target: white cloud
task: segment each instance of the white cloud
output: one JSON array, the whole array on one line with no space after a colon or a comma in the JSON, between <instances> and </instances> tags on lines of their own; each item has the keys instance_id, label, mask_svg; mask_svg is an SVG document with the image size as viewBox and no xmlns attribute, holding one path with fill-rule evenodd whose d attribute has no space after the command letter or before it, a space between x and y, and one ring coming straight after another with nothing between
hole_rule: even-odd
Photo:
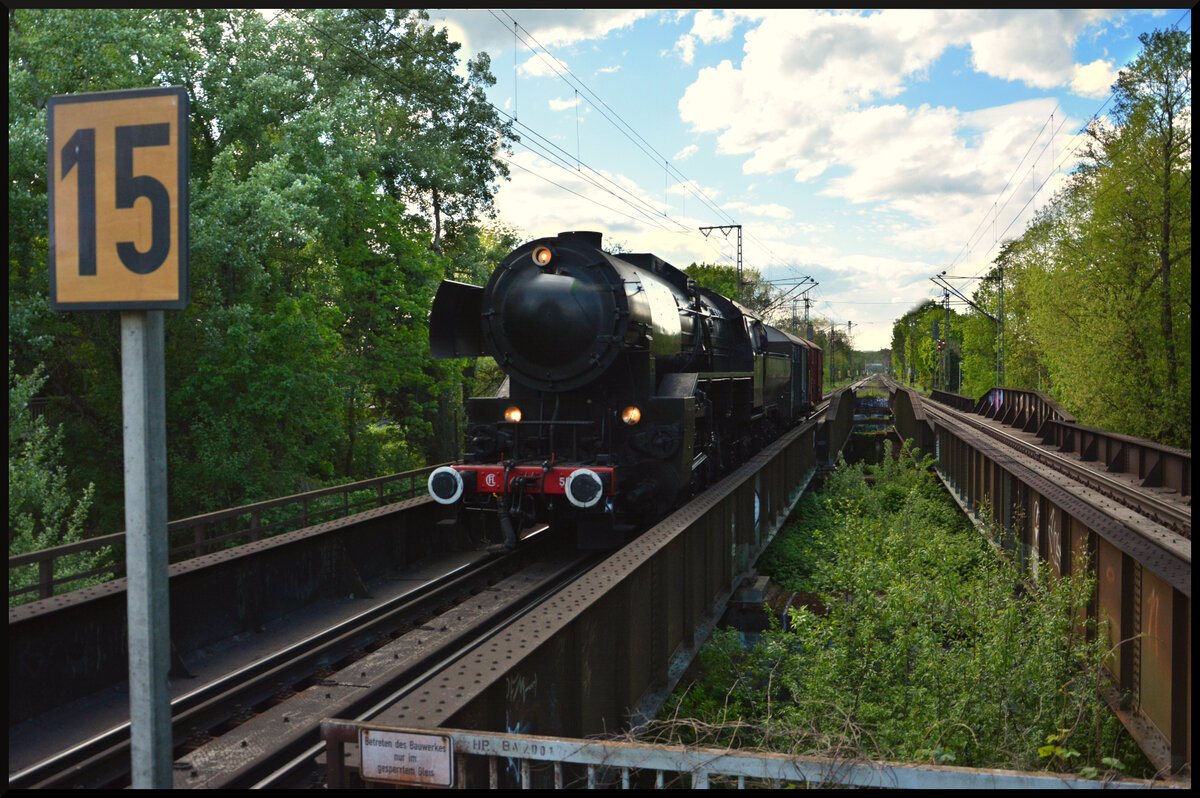
<instances>
[{"instance_id":1,"label":"white cloud","mask_svg":"<svg viewBox=\"0 0 1200 798\"><path fill-rule=\"evenodd\" d=\"M691 144L693 145L687 145L673 156L673 160L686 160L699 151L698 145Z\"/></svg>"},{"instance_id":2,"label":"white cloud","mask_svg":"<svg viewBox=\"0 0 1200 798\"><path fill-rule=\"evenodd\" d=\"M1075 71L1072 48L1077 38L1086 28L1118 13L1112 11L1071 9L1067 10L1028 10L990 13L979 20L983 23L968 34L974 66L977 70L998 78L1021 81L1032 87L1048 89L1064 85L1071 81Z\"/></svg>"},{"instance_id":3,"label":"white cloud","mask_svg":"<svg viewBox=\"0 0 1200 798\"><path fill-rule=\"evenodd\" d=\"M1117 79L1119 72L1110 61L1098 59L1086 65L1076 65L1074 69L1074 75L1071 81L1071 88L1074 93L1081 96L1093 98L1102 98L1106 96Z\"/></svg>"},{"instance_id":4,"label":"white cloud","mask_svg":"<svg viewBox=\"0 0 1200 798\"><path fill-rule=\"evenodd\" d=\"M726 210L762 217L783 220L787 220L794 217L793 211L785 206L776 203L760 204L752 204L738 201L723 204Z\"/></svg>"},{"instance_id":5,"label":"white cloud","mask_svg":"<svg viewBox=\"0 0 1200 798\"><path fill-rule=\"evenodd\" d=\"M693 20L692 34L698 38L705 44L727 41L731 36L735 26L739 20L739 14L735 11L718 12L713 10L704 9L697 12Z\"/></svg>"},{"instance_id":6,"label":"white cloud","mask_svg":"<svg viewBox=\"0 0 1200 798\"><path fill-rule=\"evenodd\" d=\"M685 182L678 182L670 186L666 190L667 194L685 196L706 196L709 200L713 199L721 193L719 189L709 186L702 186L694 180L689 180Z\"/></svg>"},{"instance_id":7,"label":"white cloud","mask_svg":"<svg viewBox=\"0 0 1200 798\"><path fill-rule=\"evenodd\" d=\"M518 66L518 72L525 77L544 77L553 76L564 73L569 69L567 63L558 58L550 56L545 53L537 53Z\"/></svg>"},{"instance_id":8,"label":"white cloud","mask_svg":"<svg viewBox=\"0 0 1200 798\"><path fill-rule=\"evenodd\" d=\"M636 181L626 176L602 171L603 177L623 187L641 202L623 201L608 191L602 190L584 179L586 174L559 167L534 153L519 152L510 160L511 179L496 197L497 208L502 219L519 226L535 218L534 227L524 227L523 232L527 239L553 235L570 230L593 230L603 232L606 242L620 242L636 252L651 252L676 265L685 266L692 262L717 261L721 253L721 240L705 239L694 231L712 220L691 218L671 210L671 216L691 230L685 232L657 216L667 209L660 196L656 198L641 191ZM649 210L650 218L634 209L634 203ZM529 208L541 209L532 217Z\"/></svg>"},{"instance_id":9,"label":"white cloud","mask_svg":"<svg viewBox=\"0 0 1200 798\"><path fill-rule=\"evenodd\" d=\"M922 76L949 47L969 47L973 66L991 77L1023 81L1032 86L1073 86L1082 92L1103 82L1104 62L1075 66L1072 45L1081 32L1111 12L888 11L872 14L791 10L764 13L761 24L745 33L745 56L739 65L727 60L701 70L679 102L680 118L698 132L715 133L718 153L744 156L743 174L790 174L800 183L828 176L820 193L858 203L878 203L915 221L891 227L892 240L936 249L935 229L947 247L961 246L965 232L948 224L963 225L992 204L1010 178L1029 191L1050 172L1050 152L1064 153L1062 141L1047 150L1049 133L1039 140L1041 158L1014 176L1015 159L1033 142L1056 104L1051 97L966 113L953 108L901 105L907 87ZM1059 113L1057 128L1067 121Z\"/></svg>"},{"instance_id":10,"label":"white cloud","mask_svg":"<svg viewBox=\"0 0 1200 798\"><path fill-rule=\"evenodd\" d=\"M695 37L689 34L685 34L677 40L674 49L680 54L680 58L685 64L690 65L694 63L695 47L696 41Z\"/></svg>"},{"instance_id":11,"label":"white cloud","mask_svg":"<svg viewBox=\"0 0 1200 798\"><path fill-rule=\"evenodd\" d=\"M580 104L580 98L576 96L572 98L564 100L560 98L557 98L549 100L549 105L552 110L557 112L571 108L576 107Z\"/></svg>"},{"instance_id":12,"label":"white cloud","mask_svg":"<svg viewBox=\"0 0 1200 798\"><path fill-rule=\"evenodd\" d=\"M453 26L456 41L463 43L464 60L482 50L494 55L501 51L511 52L514 45L513 20L520 25L518 32L524 38L532 37L541 47L551 48L604 38L630 27L639 20L662 12L639 9L524 9L505 12L474 9L430 9L430 21L437 26ZM517 41L523 55L535 43L524 44Z\"/></svg>"}]
</instances>

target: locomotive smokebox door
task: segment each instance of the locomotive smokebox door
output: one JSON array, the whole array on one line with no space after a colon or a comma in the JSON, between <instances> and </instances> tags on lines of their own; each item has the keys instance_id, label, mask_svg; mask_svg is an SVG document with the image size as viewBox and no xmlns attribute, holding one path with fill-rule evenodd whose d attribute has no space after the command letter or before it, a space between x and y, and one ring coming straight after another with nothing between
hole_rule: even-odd
<instances>
[{"instance_id":1,"label":"locomotive smokebox door","mask_svg":"<svg viewBox=\"0 0 1200 798\"><path fill-rule=\"evenodd\" d=\"M481 337L481 320L483 287L445 280L440 285L433 302L430 317L430 348L434 359L442 359L486 356Z\"/></svg>"}]
</instances>

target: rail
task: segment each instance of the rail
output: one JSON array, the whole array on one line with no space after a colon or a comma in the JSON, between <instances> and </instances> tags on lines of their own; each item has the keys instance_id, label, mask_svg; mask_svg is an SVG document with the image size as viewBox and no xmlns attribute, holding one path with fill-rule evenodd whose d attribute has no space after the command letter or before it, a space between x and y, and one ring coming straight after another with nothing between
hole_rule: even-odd
<instances>
[{"instance_id":1,"label":"rail","mask_svg":"<svg viewBox=\"0 0 1200 798\"><path fill-rule=\"evenodd\" d=\"M964 412L973 412L976 405L976 401L967 396L937 389L931 391L930 398Z\"/></svg>"},{"instance_id":2,"label":"rail","mask_svg":"<svg viewBox=\"0 0 1200 798\"><path fill-rule=\"evenodd\" d=\"M315 490L168 522L169 562L178 562L349 515L368 507L379 507L418 495L424 491L428 476L438 465ZM125 531L8 558L9 582L13 582L15 569L37 565L37 582L8 590L9 599L36 592L36 599L51 598L63 586L108 573L106 581L124 576L125 563L115 550L124 548ZM96 568L55 577L55 560L75 554L101 551L112 546L111 562Z\"/></svg>"},{"instance_id":3,"label":"rail","mask_svg":"<svg viewBox=\"0 0 1200 798\"><path fill-rule=\"evenodd\" d=\"M893 397L897 429L902 437L934 437L928 452L937 454L939 476L964 511L979 524L993 524L1001 544L1026 566L1064 575L1086 567L1098 584L1087 610L1089 618L1106 621L1110 653L1105 665L1113 684L1102 695L1153 764L1166 772L1189 772L1191 756L1191 561L1190 506L1190 498L1190 453L1123 435L1081 427L1050 399L1036 392L992 389L971 415L925 401L926 419L899 411L922 402L917 393L896 386Z\"/></svg>"},{"instance_id":4,"label":"rail","mask_svg":"<svg viewBox=\"0 0 1200 798\"><path fill-rule=\"evenodd\" d=\"M1107 472L1124 473L1136 479L1143 488L1161 488L1191 500L1191 452L1129 436L1077 424L1075 418L1050 397L1038 391L994 387L976 402L968 397L939 390L931 391L931 399L965 413L973 413L1037 435L1046 446L1056 446L1060 452L1074 454L1083 462L1099 462Z\"/></svg>"}]
</instances>

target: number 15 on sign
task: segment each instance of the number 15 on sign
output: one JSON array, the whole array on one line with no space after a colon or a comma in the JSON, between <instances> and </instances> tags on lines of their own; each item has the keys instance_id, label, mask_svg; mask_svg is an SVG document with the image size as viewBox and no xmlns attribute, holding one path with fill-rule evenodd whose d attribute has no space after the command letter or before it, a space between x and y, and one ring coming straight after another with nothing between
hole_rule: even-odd
<instances>
[{"instance_id":1,"label":"number 15 on sign","mask_svg":"<svg viewBox=\"0 0 1200 798\"><path fill-rule=\"evenodd\" d=\"M50 298L52 310L127 310L182 309L188 302L188 100L185 88L171 87L53 97L48 104L48 165Z\"/></svg>"}]
</instances>

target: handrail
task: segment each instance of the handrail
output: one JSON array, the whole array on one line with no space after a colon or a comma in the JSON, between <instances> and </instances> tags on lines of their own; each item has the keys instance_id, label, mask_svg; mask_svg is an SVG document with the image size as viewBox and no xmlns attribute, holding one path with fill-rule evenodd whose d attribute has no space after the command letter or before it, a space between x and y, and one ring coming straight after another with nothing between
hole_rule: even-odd
<instances>
[{"instance_id":1,"label":"handrail","mask_svg":"<svg viewBox=\"0 0 1200 798\"><path fill-rule=\"evenodd\" d=\"M1045 422L1038 432L1044 444L1056 446L1059 451L1077 455L1081 461L1099 462L1108 471L1128 474L1136 478L1142 487L1155 487L1175 491L1181 497L1191 499L1191 452L1189 451L1126 435L1050 419Z\"/></svg>"},{"instance_id":2,"label":"handrail","mask_svg":"<svg viewBox=\"0 0 1200 798\"><path fill-rule=\"evenodd\" d=\"M931 390L930 398L941 403L952 407L957 410L965 412L973 412L976 404L976 401L967 396L962 395L938 389Z\"/></svg>"},{"instance_id":3,"label":"handrail","mask_svg":"<svg viewBox=\"0 0 1200 798\"><path fill-rule=\"evenodd\" d=\"M1037 433L1048 419L1068 423L1075 423L1075 418L1050 396L1039 391L997 387L993 387L979 399L974 408L975 413L1027 432Z\"/></svg>"},{"instance_id":4,"label":"handrail","mask_svg":"<svg viewBox=\"0 0 1200 798\"><path fill-rule=\"evenodd\" d=\"M381 507L388 503L410 498L424 492L426 478L438 465L334 486L189 517L169 522L167 526L169 543L168 556L170 562L177 562L274 535L349 515L367 506ZM62 557L85 552L96 552L108 547L124 548L126 532L119 532L11 557L8 563L9 570L32 565L38 565L38 579L36 583L8 590L10 598L36 592L38 600L51 597L60 586L105 573L113 580L124 574L124 559L90 570L54 578L54 561ZM271 518L270 511L298 505L300 511L285 518ZM375 497L350 502L350 495L373 489ZM338 495L342 499L333 506L321 507L319 500ZM174 544L173 538L188 530L193 531L189 541ZM406 481L408 485L400 491L388 490L389 486ZM249 514L249 526L240 526L236 519Z\"/></svg>"}]
</instances>

